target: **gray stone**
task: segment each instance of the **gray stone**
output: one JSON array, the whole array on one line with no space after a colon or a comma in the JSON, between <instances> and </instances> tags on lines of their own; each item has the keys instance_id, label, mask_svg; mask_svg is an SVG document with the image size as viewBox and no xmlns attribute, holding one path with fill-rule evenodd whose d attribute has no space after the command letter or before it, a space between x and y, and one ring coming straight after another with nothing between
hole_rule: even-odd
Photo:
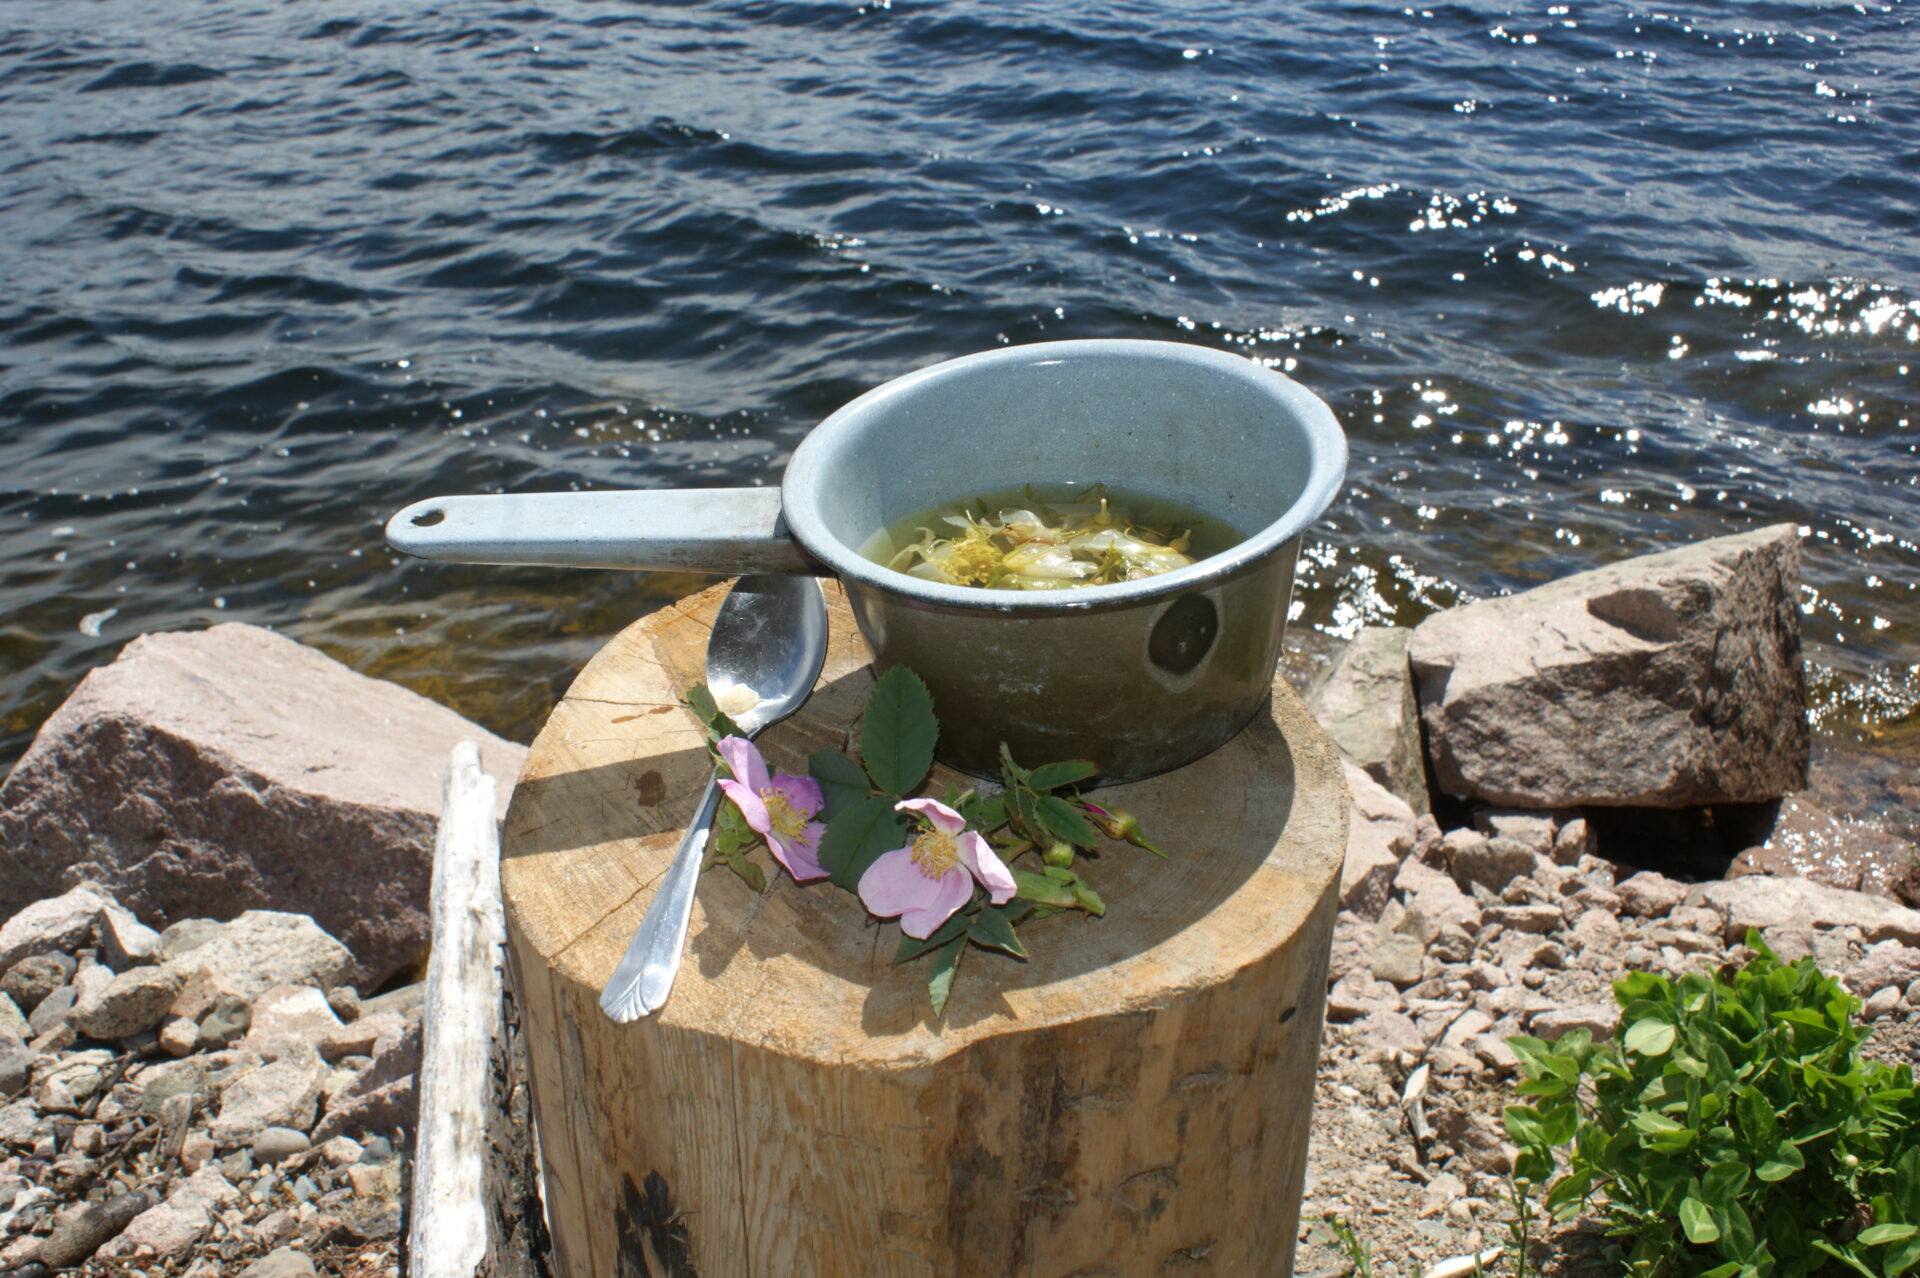
<instances>
[{"instance_id":1,"label":"gray stone","mask_svg":"<svg viewBox=\"0 0 1920 1278\"><path fill-rule=\"evenodd\" d=\"M237 995L223 995L199 1022L197 1045L200 1050L212 1050L227 1046L241 1038L249 1029L251 1021L251 1006L245 999Z\"/></svg>"},{"instance_id":2,"label":"gray stone","mask_svg":"<svg viewBox=\"0 0 1920 1278\"><path fill-rule=\"evenodd\" d=\"M1920 977L1920 949L1894 942L1871 947L1859 963L1846 973L1844 982L1852 992L1864 998L1872 995L1885 988L1896 987L1901 990Z\"/></svg>"},{"instance_id":3,"label":"gray stone","mask_svg":"<svg viewBox=\"0 0 1920 1278\"><path fill-rule=\"evenodd\" d=\"M1806 786L1810 736L1804 709L1798 602L1799 546L1793 525L1779 525L1608 565L1531 590L1434 614L1416 629L1410 648L1434 775L1443 791L1512 807L1550 809L1597 803L1666 807L1772 799Z\"/></svg>"},{"instance_id":4,"label":"gray stone","mask_svg":"<svg viewBox=\"0 0 1920 1278\"><path fill-rule=\"evenodd\" d=\"M386 1012L391 1012L410 1017L417 1017L423 1008L425 995L424 981L417 981L361 1001L362 1014L371 1016Z\"/></svg>"},{"instance_id":5,"label":"gray stone","mask_svg":"<svg viewBox=\"0 0 1920 1278\"><path fill-rule=\"evenodd\" d=\"M416 1076L420 1065L421 1029L418 1021L412 1021L399 1039L386 1043L368 1066L330 1100L325 1114L311 1132L314 1140L321 1143L333 1136L358 1132L393 1134L402 1128L415 1129L417 1116Z\"/></svg>"},{"instance_id":6,"label":"gray stone","mask_svg":"<svg viewBox=\"0 0 1920 1278\"><path fill-rule=\"evenodd\" d=\"M163 1202L137 1216L120 1235L107 1243L98 1254L107 1259L153 1256L168 1259L184 1255L212 1230L214 1213L240 1197L238 1191L211 1167L202 1167Z\"/></svg>"},{"instance_id":7,"label":"gray stone","mask_svg":"<svg viewBox=\"0 0 1920 1278\"><path fill-rule=\"evenodd\" d=\"M45 724L0 790L0 911L20 908L70 871L95 879L142 918L229 917L256 906L308 914L346 943L357 959L356 984L372 988L422 952L428 940L427 895L445 759L457 741L478 741L485 769L498 779L502 812L525 751L400 686L362 676L314 649L255 626L220 625L204 631L147 635L128 645L113 664L94 670ZM0 930L0 968L28 951L8 952L13 939Z\"/></svg>"},{"instance_id":8,"label":"gray stone","mask_svg":"<svg viewBox=\"0 0 1920 1278\"><path fill-rule=\"evenodd\" d=\"M1607 953L1619 944L1622 933L1621 925L1613 913L1605 909L1589 908L1581 913L1575 923L1571 934L1574 945L1583 951L1598 953Z\"/></svg>"},{"instance_id":9,"label":"gray stone","mask_svg":"<svg viewBox=\"0 0 1920 1278\"><path fill-rule=\"evenodd\" d=\"M1456 882L1463 888L1477 882L1497 894L1515 879L1528 874L1534 866L1534 853L1525 843L1504 837L1493 837L1470 843L1463 841L1455 846L1450 857L1449 867Z\"/></svg>"},{"instance_id":10,"label":"gray stone","mask_svg":"<svg viewBox=\"0 0 1920 1278\"><path fill-rule=\"evenodd\" d=\"M1615 1003L1590 1002L1550 1008L1533 1013L1529 1021L1529 1031L1541 1039L1553 1040L1574 1029L1587 1029L1596 1041L1610 1039L1618 1022L1619 1008Z\"/></svg>"},{"instance_id":11,"label":"gray stone","mask_svg":"<svg viewBox=\"0 0 1920 1278\"><path fill-rule=\"evenodd\" d=\"M246 1044L257 1051L277 1039L289 1038L316 1045L342 1026L330 1007L326 994L312 986L280 985L263 992L253 1003Z\"/></svg>"},{"instance_id":12,"label":"gray stone","mask_svg":"<svg viewBox=\"0 0 1920 1278\"><path fill-rule=\"evenodd\" d=\"M224 924L217 920L200 917L177 920L165 928L160 937L158 956L163 962L176 959L219 935Z\"/></svg>"},{"instance_id":13,"label":"gray stone","mask_svg":"<svg viewBox=\"0 0 1920 1278\"><path fill-rule=\"evenodd\" d=\"M1376 1059L1390 1058L1399 1052L1418 1053L1425 1049L1425 1041L1418 1028L1411 1019L1402 1013L1383 1010L1370 1013L1354 1024L1354 1039L1363 1046L1367 1055Z\"/></svg>"},{"instance_id":14,"label":"gray stone","mask_svg":"<svg viewBox=\"0 0 1920 1278\"><path fill-rule=\"evenodd\" d=\"M102 956L108 966L117 971L157 961L161 935L139 921L131 912L116 904L110 903L99 912L96 928Z\"/></svg>"},{"instance_id":15,"label":"gray stone","mask_svg":"<svg viewBox=\"0 0 1920 1278\"><path fill-rule=\"evenodd\" d=\"M1364 627L1346 647L1326 675L1307 695L1308 708L1342 753L1416 813L1428 812L1431 804L1426 790L1417 701L1406 653L1412 630L1399 627Z\"/></svg>"},{"instance_id":16,"label":"gray stone","mask_svg":"<svg viewBox=\"0 0 1920 1278\"><path fill-rule=\"evenodd\" d=\"M303 1153L312 1146L308 1138L302 1131L286 1127L265 1127L254 1139L250 1148L256 1165L272 1165L296 1154Z\"/></svg>"},{"instance_id":17,"label":"gray stone","mask_svg":"<svg viewBox=\"0 0 1920 1278\"><path fill-rule=\"evenodd\" d=\"M1408 909L1423 919L1422 940L1430 939L1449 923L1471 933L1478 931L1482 921L1482 911L1472 898L1463 893L1450 875L1411 859L1402 863L1394 884L1400 891Z\"/></svg>"},{"instance_id":18,"label":"gray stone","mask_svg":"<svg viewBox=\"0 0 1920 1278\"><path fill-rule=\"evenodd\" d=\"M61 952L28 956L15 963L0 980L0 992L9 996L23 1014L30 1014L47 995L69 982L77 966L73 958Z\"/></svg>"},{"instance_id":19,"label":"gray stone","mask_svg":"<svg viewBox=\"0 0 1920 1278\"><path fill-rule=\"evenodd\" d=\"M1688 886L1655 871L1643 871L1630 876L1617 884L1613 890L1619 897L1621 910L1626 914L1645 918L1660 918L1680 906L1690 890Z\"/></svg>"},{"instance_id":20,"label":"gray stone","mask_svg":"<svg viewBox=\"0 0 1920 1278\"><path fill-rule=\"evenodd\" d=\"M1576 817L1568 821L1557 830L1551 855L1556 864L1573 867L1584 857L1595 855L1598 843L1585 818Z\"/></svg>"},{"instance_id":21,"label":"gray stone","mask_svg":"<svg viewBox=\"0 0 1920 1278\"><path fill-rule=\"evenodd\" d=\"M304 1132L313 1125L323 1076L314 1063L290 1057L263 1065L228 1084L222 1092L218 1115L209 1126L209 1134L219 1145L228 1146L251 1143L266 1127L290 1127Z\"/></svg>"},{"instance_id":22,"label":"gray stone","mask_svg":"<svg viewBox=\"0 0 1920 1278\"><path fill-rule=\"evenodd\" d=\"M0 992L0 1042L13 1042L24 1043L34 1036L29 1022L12 999Z\"/></svg>"},{"instance_id":23,"label":"gray stone","mask_svg":"<svg viewBox=\"0 0 1920 1278\"><path fill-rule=\"evenodd\" d=\"M1347 850L1341 874L1341 905L1363 917L1377 918L1385 905L1400 863L1411 852L1417 828L1413 811L1356 765L1343 764L1351 798Z\"/></svg>"},{"instance_id":24,"label":"gray stone","mask_svg":"<svg viewBox=\"0 0 1920 1278\"><path fill-rule=\"evenodd\" d=\"M322 1035L316 1045L323 1059L332 1062L351 1056L372 1056L387 1042L396 1041L404 1034L408 1021L401 1013L380 1012L365 1016Z\"/></svg>"},{"instance_id":25,"label":"gray stone","mask_svg":"<svg viewBox=\"0 0 1920 1278\"><path fill-rule=\"evenodd\" d=\"M66 1024L68 1015L74 1005L77 993L73 986L67 984L50 993L40 1001L29 1018L30 1027L36 1036L46 1034L57 1026Z\"/></svg>"},{"instance_id":26,"label":"gray stone","mask_svg":"<svg viewBox=\"0 0 1920 1278\"><path fill-rule=\"evenodd\" d=\"M1761 929L1782 926L1821 929L1855 926L1867 942L1894 939L1906 945L1920 945L1920 913L1869 894L1827 887L1805 879L1781 879L1768 876L1751 876L1705 884L1701 889L1702 902L1724 918L1723 937L1730 943L1742 941L1749 927Z\"/></svg>"},{"instance_id":27,"label":"gray stone","mask_svg":"<svg viewBox=\"0 0 1920 1278\"><path fill-rule=\"evenodd\" d=\"M1484 910L1484 920L1488 923L1499 923L1510 932L1538 934L1549 934L1560 929L1565 924L1565 917L1558 906L1549 904L1526 904L1522 905L1502 904Z\"/></svg>"},{"instance_id":28,"label":"gray stone","mask_svg":"<svg viewBox=\"0 0 1920 1278\"><path fill-rule=\"evenodd\" d=\"M0 928L0 969L9 968L28 956L55 951L71 952L89 942L99 910L108 903L108 898L91 886L79 886L57 897L38 899L40 883L27 887L16 902L0 898L0 911L10 907L17 911ZM16 848L7 848L12 855L0 861L3 868L18 855ZM0 847L8 847L10 840L0 832ZM0 802L4 802L6 788L0 785ZM43 882L57 881L58 874L48 876ZM0 817L0 831L4 831L4 817Z\"/></svg>"},{"instance_id":29,"label":"gray stone","mask_svg":"<svg viewBox=\"0 0 1920 1278\"><path fill-rule=\"evenodd\" d=\"M1902 990L1889 986L1876 991L1865 1000L1862 1010L1862 1015L1865 1020L1874 1021L1888 1016L1897 1011L1901 1002Z\"/></svg>"},{"instance_id":30,"label":"gray stone","mask_svg":"<svg viewBox=\"0 0 1920 1278\"><path fill-rule=\"evenodd\" d=\"M1473 818L1475 827L1494 839L1506 839L1520 844L1536 855L1550 857L1553 851L1556 822L1550 814L1526 810L1491 808L1476 812Z\"/></svg>"},{"instance_id":31,"label":"gray stone","mask_svg":"<svg viewBox=\"0 0 1920 1278\"><path fill-rule=\"evenodd\" d=\"M102 1040L122 1039L154 1028L159 1025L184 979L181 973L157 967L134 967L116 976L95 995L77 1004L69 1014L69 1023L81 1033Z\"/></svg>"},{"instance_id":32,"label":"gray stone","mask_svg":"<svg viewBox=\"0 0 1920 1278\"><path fill-rule=\"evenodd\" d=\"M277 984L311 985L324 990L347 978L354 968L353 957L344 946L306 916L263 910L248 910L193 947L166 959L164 967L189 974L200 970L212 974L220 991L253 999Z\"/></svg>"},{"instance_id":33,"label":"gray stone","mask_svg":"<svg viewBox=\"0 0 1920 1278\"><path fill-rule=\"evenodd\" d=\"M1375 978L1404 988L1418 982L1423 974L1424 948L1419 937L1400 932L1391 932L1378 939L1371 971Z\"/></svg>"},{"instance_id":34,"label":"gray stone","mask_svg":"<svg viewBox=\"0 0 1920 1278\"><path fill-rule=\"evenodd\" d=\"M306 1254L289 1247L281 1247L254 1262L241 1272L240 1278L311 1278L316 1272L313 1262Z\"/></svg>"},{"instance_id":35,"label":"gray stone","mask_svg":"<svg viewBox=\"0 0 1920 1278\"><path fill-rule=\"evenodd\" d=\"M38 1058L37 1054L23 1047L0 1054L0 1093L10 1097L19 1095L28 1085L33 1067Z\"/></svg>"},{"instance_id":36,"label":"gray stone","mask_svg":"<svg viewBox=\"0 0 1920 1278\"><path fill-rule=\"evenodd\" d=\"M337 986L326 993L327 1004L339 1022L343 1024L357 1020L364 1013L358 994L351 986Z\"/></svg>"}]
</instances>

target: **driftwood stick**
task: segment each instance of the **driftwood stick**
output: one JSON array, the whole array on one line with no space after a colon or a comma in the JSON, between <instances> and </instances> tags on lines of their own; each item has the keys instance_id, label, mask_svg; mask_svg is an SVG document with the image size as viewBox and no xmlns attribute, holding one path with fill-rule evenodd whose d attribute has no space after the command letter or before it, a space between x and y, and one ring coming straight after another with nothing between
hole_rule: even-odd
<instances>
[{"instance_id":1,"label":"driftwood stick","mask_svg":"<svg viewBox=\"0 0 1920 1278\"><path fill-rule=\"evenodd\" d=\"M504 935L500 893L494 781L481 771L476 745L463 741L452 752L444 785L443 810L436 843L430 906L433 946L426 979L422 1063L419 1075L419 1121L409 1238L410 1278L472 1278L487 1253L489 1231L485 1184L489 1102L493 1061L502 1031L501 961Z\"/></svg>"}]
</instances>

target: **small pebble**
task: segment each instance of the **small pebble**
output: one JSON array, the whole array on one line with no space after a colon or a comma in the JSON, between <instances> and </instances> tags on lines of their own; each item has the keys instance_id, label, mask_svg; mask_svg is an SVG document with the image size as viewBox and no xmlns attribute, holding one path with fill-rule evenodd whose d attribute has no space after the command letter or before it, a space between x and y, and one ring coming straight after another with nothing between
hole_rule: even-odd
<instances>
[{"instance_id":1,"label":"small pebble","mask_svg":"<svg viewBox=\"0 0 1920 1278\"><path fill-rule=\"evenodd\" d=\"M262 1130L252 1143L251 1152L258 1165L271 1165L291 1156L304 1152L312 1146L306 1135L292 1128L280 1127L269 1127Z\"/></svg>"}]
</instances>

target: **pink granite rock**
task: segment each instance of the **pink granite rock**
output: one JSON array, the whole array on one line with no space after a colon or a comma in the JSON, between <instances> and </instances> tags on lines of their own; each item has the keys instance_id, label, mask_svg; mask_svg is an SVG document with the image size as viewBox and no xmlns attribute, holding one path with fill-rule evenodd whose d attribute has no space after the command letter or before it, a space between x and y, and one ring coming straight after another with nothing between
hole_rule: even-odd
<instances>
[{"instance_id":1,"label":"pink granite rock","mask_svg":"<svg viewBox=\"0 0 1920 1278\"><path fill-rule=\"evenodd\" d=\"M1762 842L1742 852L1727 870L1727 878L1756 874L1807 878L1827 886L1897 896L1920 854L1914 844L1869 822L1839 817L1805 795L1788 795Z\"/></svg>"},{"instance_id":2,"label":"pink granite rock","mask_svg":"<svg viewBox=\"0 0 1920 1278\"><path fill-rule=\"evenodd\" d=\"M1806 786L1810 736L1804 708L1798 607L1799 547L1793 525L1779 525L1616 563L1524 592L1438 613L1417 626L1410 649L1435 777L1442 791L1506 806L1543 809L1591 804L1664 807L1768 800Z\"/></svg>"},{"instance_id":3,"label":"pink granite rock","mask_svg":"<svg viewBox=\"0 0 1920 1278\"><path fill-rule=\"evenodd\" d=\"M1350 807L1347 852L1343 863L1340 888L1342 907L1369 919L1377 919L1386 903L1400 864L1412 849L1416 833L1416 816L1410 807L1353 762L1342 761L1352 800Z\"/></svg>"},{"instance_id":4,"label":"pink granite rock","mask_svg":"<svg viewBox=\"0 0 1920 1278\"><path fill-rule=\"evenodd\" d=\"M314 649L255 626L231 625L138 638L110 665L93 670L43 727L0 791L0 917L48 895L64 882L95 880L148 923L196 916L231 918L254 906L308 914L353 951L362 987L376 984L423 951L432 844L447 756L458 740L476 740L486 769L499 780L502 808L525 751L399 685L362 676Z\"/></svg>"},{"instance_id":5,"label":"pink granite rock","mask_svg":"<svg viewBox=\"0 0 1920 1278\"><path fill-rule=\"evenodd\" d=\"M1308 694L1307 703L1315 718L1344 755L1419 814L1430 810L1421 749L1418 708L1406 653L1412 630L1402 627L1365 627L1354 637L1325 676Z\"/></svg>"}]
</instances>

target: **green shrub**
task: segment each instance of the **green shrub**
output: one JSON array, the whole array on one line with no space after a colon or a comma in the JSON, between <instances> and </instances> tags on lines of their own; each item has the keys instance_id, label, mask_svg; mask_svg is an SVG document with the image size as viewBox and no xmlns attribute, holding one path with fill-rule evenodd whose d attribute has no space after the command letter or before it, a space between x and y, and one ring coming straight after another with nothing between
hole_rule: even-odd
<instances>
[{"instance_id":1,"label":"green shrub","mask_svg":"<svg viewBox=\"0 0 1920 1278\"><path fill-rule=\"evenodd\" d=\"M1559 1220L1570 1219L1594 1198L1609 1219L1624 1273L1644 1278L1750 1278L1853 1273L1890 1278L1920 1265L1920 1113L1909 1065L1893 1068L1858 1055L1866 1031L1852 1019L1859 1003L1808 959L1783 965L1752 932L1747 942L1759 955L1727 979L1696 971L1677 979L1637 971L1614 983L1622 1014L1614 1042L1597 1044L1582 1030L1551 1043L1527 1036L1509 1040L1522 1063L1521 1094L1534 1099L1505 1110L1506 1130L1520 1148L1515 1178L1548 1187L1544 1206ZM1566 1157L1558 1179L1555 1149Z\"/></svg>"}]
</instances>

